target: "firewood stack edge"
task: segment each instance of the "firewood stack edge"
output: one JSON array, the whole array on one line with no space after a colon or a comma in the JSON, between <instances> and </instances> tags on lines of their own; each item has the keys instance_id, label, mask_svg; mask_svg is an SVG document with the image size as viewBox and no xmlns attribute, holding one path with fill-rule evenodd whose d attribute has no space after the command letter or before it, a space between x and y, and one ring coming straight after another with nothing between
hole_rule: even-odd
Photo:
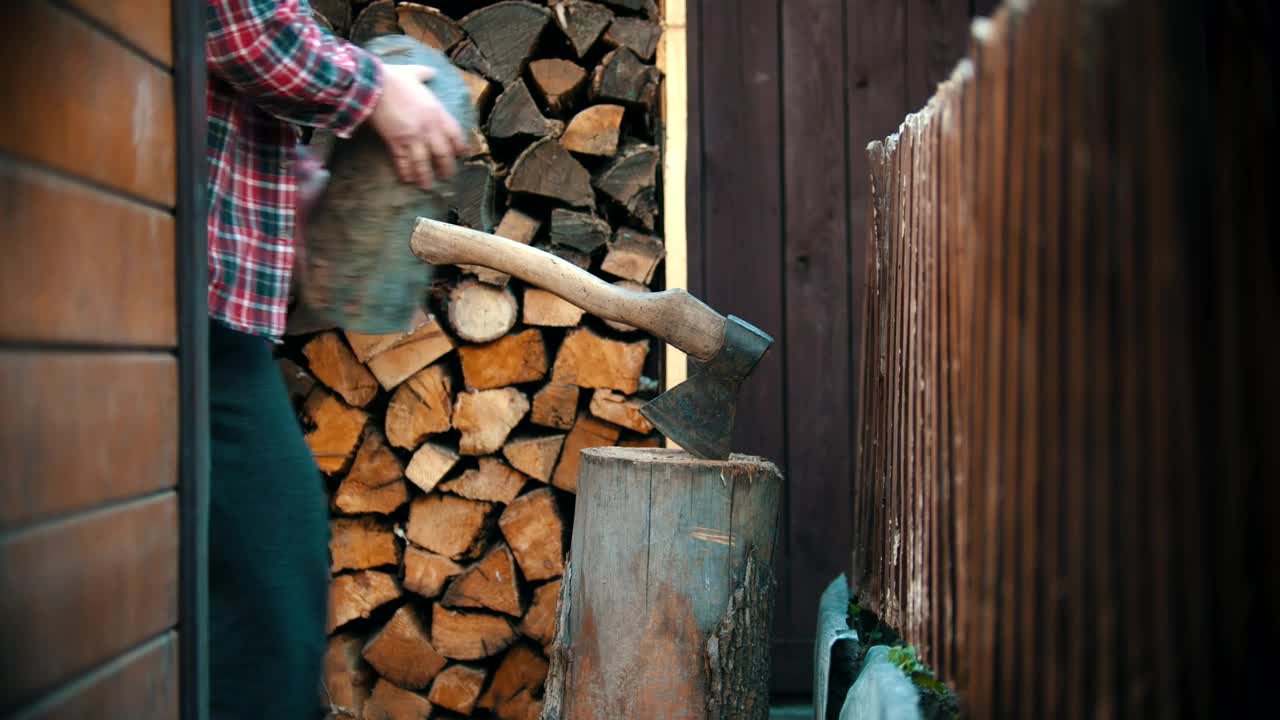
<instances>
[{"instance_id":1,"label":"firewood stack edge","mask_svg":"<svg viewBox=\"0 0 1280 720\"><path fill-rule=\"evenodd\" d=\"M657 391L657 342L627 326L595 318L546 292L484 268L460 267L441 274L409 333L371 336L333 330L288 337L279 352L281 369L330 494L332 579L321 700L331 717L379 720L473 717L525 720L539 716L569 542L580 450L603 445L658 446L662 440L637 409ZM542 247L620 286L652 290L664 255L659 218L659 73L653 63L662 26L653 0L599 0L410 3L312 0L318 19L336 34L360 43L380 34L404 33L445 51L466 74L483 124L459 170L450 221Z\"/></svg>"}]
</instances>

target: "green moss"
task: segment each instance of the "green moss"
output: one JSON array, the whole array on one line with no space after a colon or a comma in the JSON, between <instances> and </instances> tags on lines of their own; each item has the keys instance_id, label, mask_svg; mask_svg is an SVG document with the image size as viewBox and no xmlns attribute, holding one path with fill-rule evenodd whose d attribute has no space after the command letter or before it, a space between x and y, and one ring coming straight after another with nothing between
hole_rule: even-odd
<instances>
[{"instance_id":1,"label":"green moss","mask_svg":"<svg viewBox=\"0 0 1280 720\"><path fill-rule=\"evenodd\" d=\"M874 645L884 645L889 647L888 659L905 673L919 689L919 704L922 717L926 720L952 720L959 717L958 699L948 686L935 677L932 671L919 661L914 647L905 643L897 631L885 624L872 612L863 608L856 598L849 603L849 626L857 632L859 642L854 664L854 678L860 672L867 650Z\"/></svg>"}]
</instances>

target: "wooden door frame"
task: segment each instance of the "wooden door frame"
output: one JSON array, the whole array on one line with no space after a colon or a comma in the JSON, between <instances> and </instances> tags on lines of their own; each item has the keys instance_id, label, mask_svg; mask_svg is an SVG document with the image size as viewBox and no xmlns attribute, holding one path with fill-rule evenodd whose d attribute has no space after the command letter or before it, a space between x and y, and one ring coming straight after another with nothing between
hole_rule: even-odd
<instances>
[{"instance_id":1,"label":"wooden door frame","mask_svg":"<svg viewBox=\"0 0 1280 720\"><path fill-rule=\"evenodd\" d=\"M660 114L663 128L662 147L662 229L665 248L664 271L664 288L688 288L687 197L688 95L687 0L663 0L659 9L663 30L657 52L657 65L663 76ZM687 378L687 356L674 346L664 345L662 378L664 391L682 382ZM675 447L668 439L667 447Z\"/></svg>"},{"instance_id":2,"label":"wooden door frame","mask_svg":"<svg viewBox=\"0 0 1280 720\"><path fill-rule=\"evenodd\" d=\"M206 124L205 8L202 4L172 0L175 107L177 152L177 181L175 237L178 267L179 371L179 505L180 509L179 590L179 647L180 717L184 720L205 720L209 711L208 637L208 547L209 466L208 375Z\"/></svg>"}]
</instances>

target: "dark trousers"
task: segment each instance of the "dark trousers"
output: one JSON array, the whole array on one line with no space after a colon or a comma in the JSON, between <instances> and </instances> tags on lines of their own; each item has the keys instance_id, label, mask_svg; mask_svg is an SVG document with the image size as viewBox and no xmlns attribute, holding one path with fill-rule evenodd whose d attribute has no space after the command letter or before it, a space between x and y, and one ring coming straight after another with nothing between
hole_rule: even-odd
<instances>
[{"instance_id":1,"label":"dark trousers","mask_svg":"<svg viewBox=\"0 0 1280 720\"><path fill-rule=\"evenodd\" d=\"M320 671L326 640L328 518L322 478L305 443L268 341L210 323L210 354L211 491L209 536L210 592L210 672L212 717L218 720L266 718L285 720L318 717L320 704Z\"/></svg>"}]
</instances>

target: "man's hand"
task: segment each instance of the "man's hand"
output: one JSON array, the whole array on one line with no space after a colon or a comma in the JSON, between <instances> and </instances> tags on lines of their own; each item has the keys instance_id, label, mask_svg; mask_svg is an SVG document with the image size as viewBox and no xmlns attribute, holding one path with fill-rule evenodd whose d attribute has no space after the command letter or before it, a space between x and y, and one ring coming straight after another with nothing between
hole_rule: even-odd
<instances>
[{"instance_id":1,"label":"man's hand","mask_svg":"<svg viewBox=\"0 0 1280 720\"><path fill-rule=\"evenodd\" d=\"M435 96L423 83L433 77L434 71L424 66L383 64L383 92L369 119L370 124L386 142L401 180L428 189L436 178L445 179L454 174L455 158L466 150L467 144L460 127Z\"/></svg>"}]
</instances>

